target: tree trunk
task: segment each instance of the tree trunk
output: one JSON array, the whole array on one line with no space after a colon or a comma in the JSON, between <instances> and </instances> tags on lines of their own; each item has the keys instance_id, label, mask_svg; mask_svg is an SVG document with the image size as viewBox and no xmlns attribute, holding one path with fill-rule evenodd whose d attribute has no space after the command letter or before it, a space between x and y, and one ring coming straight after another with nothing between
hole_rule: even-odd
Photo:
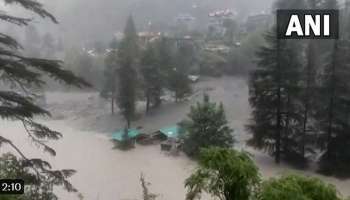
<instances>
[{"instance_id":1,"label":"tree trunk","mask_svg":"<svg viewBox=\"0 0 350 200\"><path fill-rule=\"evenodd\" d=\"M115 98L114 100L114 96L112 93L111 104L111 114L114 115L114 104Z\"/></svg>"},{"instance_id":2,"label":"tree trunk","mask_svg":"<svg viewBox=\"0 0 350 200\"><path fill-rule=\"evenodd\" d=\"M155 108L160 106L161 104L161 90L160 88L157 92L155 99L154 108L155 106Z\"/></svg>"},{"instance_id":3,"label":"tree trunk","mask_svg":"<svg viewBox=\"0 0 350 200\"><path fill-rule=\"evenodd\" d=\"M309 109L308 102L305 106L304 114L303 127L302 137L301 146L301 153L303 158L305 158L305 151L306 135L306 131L308 120L308 111Z\"/></svg>"},{"instance_id":4,"label":"tree trunk","mask_svg":"<svg viewBox=\"0 0 350 200\"><path fill-rule=\"evenodd\" d=\"M179 91L175 90L175 102L178 102L178 92Z\"/></svg>"},{"instance_id":5,"label":"tree trunk","mask_svg":"<svg viewBox=\"0 0 350 200\"><path fill-rule=\"evenodd\" d=\"M287 104L286 119L285 130L284 134L284 138L287 137L288 137L289 132L290 116L290 94L288 94L287 97ZM289 147L289 143L287 139L283 144L283 147L281 148L288 149Z\"/></svg>"},{"instance_id":6,"label":"tree trunk","mask_svg":"<svg viewBox=\"0 0 350 200\"><path fill-rule=\"evenodd\" d=\"M146 98L146 113L148 113L150 108L150 93L151 92L147 91Z\"/></svg>"},{"instance_id":7,"label":"tree trunk","mask_svg":"<svg viewBox=\"0 0 350 200\"><path fill-rule=\"evenodd\" d=\"M131 121L128 117L126 120L127 120L127 129L130 129Z\"/></svg>"},{"instance_id":8,"label":"tree trunk","mask_svg":"<svg viewBox=\"0 0 350 200\"><path fill-rule=\"evenodd\" d=\"M304 107L305 105L303 116L304 117L303 122L303 127L301 145L301 153L303 158L305 158L305 151L307 128L309 111L310 107L310 98L312 98L311 93L312 86L314 81L312 72L313 73L315 66L315 52L313 40L309 42L307 60L308 58L307 69L306 86L304 98ZM312 6L315 6L315 2L313 2Z\"/></svg>"}]
</instances>

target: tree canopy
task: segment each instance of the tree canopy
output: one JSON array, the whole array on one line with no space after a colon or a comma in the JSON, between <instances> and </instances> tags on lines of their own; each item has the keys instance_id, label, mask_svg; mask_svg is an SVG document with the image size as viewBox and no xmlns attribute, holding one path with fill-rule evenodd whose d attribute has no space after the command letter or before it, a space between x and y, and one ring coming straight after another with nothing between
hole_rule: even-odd
<instances>
[{"instance_id":1,"label":"tree canopy","mask_svg":"<svg viewBox=\"0 0 350 200\"><path fill-rule=\"evenodd\" d=\"M194 157L198 156L201 148L207 148L212 146L217 147L230 147L234 144L234 139L232 134L233 130L227 125L227 121L222 102L219 106L215 103L211 102L208 95L204 95L204 99L203 102L198 102L196 106L192 106L189 114L188 115L188 119L179 124L183 127L184 133L183 137L184 141L184 150L189 156Z\"/></svg>"},{"instance_id":2,"label":"tree canopy","mask_svg":"<svg viewBox=\"0 0 350 200\"><path fill-rule=\"evenodd\" d=\"M28 57L21 54L22 47L13 37L0 32L0 60L1 80L4 84L11 85L13 90L0 90L0 117L4 120L14 120L22 122L25 134L36 144L49 154L55 156L56 154L55 150L48 146L44 141L51 140L56 140L61 138L62 134L34 121L34 116L51 116L48 111L36 105L34 101L37 95L31 89L31 87L41 87L46 84L43 80L43 76L48 76L58 81L81 88L91 86L86 81L76 76L71 72L65 69L61 61L38 58ZM20 158L22 165L19 166L24 170L27 169L40 181L47 180L50 184L63 186L67 191L77 191L69 182L67 178L74 174L75 170L56 170L47 162L39 158L32 159L26 156L26 152L24 152L10 140L0 134L0 146L7 145L15 151ZM5 0L4 2L8 5L16 4L36 14L41 17L50 19L52 22L57 23L56 18L43 8L43 5L37 1L29 0L24 1L20 0ZM20 26L26 26L32 23L32 19L13 16L7 13L1 12L0 17L1 21Z\"/></svg>"},{"instance_id":3,"label":"tree canopy","mask_svg":"<svg viewBox=\"0 0 350 200\"><path fill-rule=\"evenodd\" d=\"M195 199L204 191L221 200L249 200L254 197L255 191L259 185L260 179L258 169L247 153L243 152L239 152L232 149L214 147L207 149L203 149L200 154L199 161L199 168L185 181L185 185L188 189L187 200Z\"/></svg>"},{"instance_id":4,"label":"tree canopy","mask_svg":"<svg viewBox=\"0 0 350 200\"><path fill-rule=\"evenodd\" d=\"M269 180L264 182L261 190L261 194L259 195L261 200L282 200L280 199L287 200L340 200L337 189L333 185L327 184L317 178L307 177L302 176L298 175L286 175L279 178L272 178Z\"/></svg>"}]
</instances>

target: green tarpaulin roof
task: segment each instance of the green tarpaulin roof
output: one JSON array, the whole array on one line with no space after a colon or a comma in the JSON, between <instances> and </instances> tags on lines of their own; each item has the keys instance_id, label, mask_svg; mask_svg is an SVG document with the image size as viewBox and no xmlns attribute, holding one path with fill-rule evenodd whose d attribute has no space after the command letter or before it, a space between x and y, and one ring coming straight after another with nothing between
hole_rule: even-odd
<instances>
[{"instance_id":1,"label":"green tarpaulin roof","mask_svg":"<svg viewBox=\"0 0 350 200\"><path fill-rule=\"evenodd\" d=\"M171 127L166 127L159 130L159 132L163 133L164 134L168 137L173 138L177 138L179 135L179 127L177 126L169 126Z\"/></svg>"},{"instance_id":2,"label":"green tarpaulin roof","mask_svg":"<svg viewBox=\"0 0 350 200\"><path fill-rule=\"evenodd\" d=\"M113 133L112 134L112 138L113 140L122 141L124 140L123 136L124 134L124 130L119 130ZM138 136L139 134L140 136L140 134L139 130L135 129L128 129L128 137L130 138L134 138Z\"/></svg>"}]
</instances>

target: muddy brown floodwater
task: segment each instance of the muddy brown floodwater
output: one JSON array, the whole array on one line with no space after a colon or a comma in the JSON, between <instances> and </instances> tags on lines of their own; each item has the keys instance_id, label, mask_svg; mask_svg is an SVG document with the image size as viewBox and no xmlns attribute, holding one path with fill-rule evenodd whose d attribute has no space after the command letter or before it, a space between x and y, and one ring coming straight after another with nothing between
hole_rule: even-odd
<instances>
[{"instance_id":1,"label":"muddy brown floodwater","mask_svg":"<svg viewBox=\"0 0 350 200\"><path fill-rule=\"evenodd\" d=\"M149 146L138 146L134 149L126 152L113 149L113 145L110 140L110 134L114 129L122 128L124 124L123 119L119 115L111 116L109 109L109 103L99 98L98 93L67 93L57 92L53 93L47 93L48 109L53 112L53 119L39 119L39 121L64 134L64 138L58 141L49 142L51 146L57 151L57 157L51 157L44 153L33 144L29 140L25 135L23 128L19 122L0 121L0 134L9 138L25 152L28 157L37 157L46 158L56 169L71 168L78 171L70 180L83 196L85 200L111 200L142 199L142 190L139 179L141 173L145 174L146 180L151 183L150 188L151 192L159 194L159 200L179 200L184 199L186 191L184 187L184 181L196 167L195 163L183 155L174 157L161 152L159 145ZM285 165L275 165L272 158L262 152L256 151L246 146L245 141L250 137L243 128L249 117L248 88L245 80L229 77L224 77L217 79L206 79L195 85L195 93L190 100L179 104L165 102L161 108L147 116L141 115L133 125L143 127L142 132L152 132L164 126L172 125L185 117L191 105L201 99L204 92L208 93L213 101L223 102L230 126L235 130L234 134L238 142L234 148L246 150L252 154L264 178L289 173L300 173L308 175L318 176L324 180L337 186L344 196L350 195L350 181L317 175L311 171L296 171ZM79 198L76 194L69 194L57 188L57 192L61 200L74 200ZM0 153L5 153L9 149L5 146L0 149ZM143 109L144 104L140 103L138 108ZM203 199L211 199L205 195Z\"/></svg>"}]
</instances>

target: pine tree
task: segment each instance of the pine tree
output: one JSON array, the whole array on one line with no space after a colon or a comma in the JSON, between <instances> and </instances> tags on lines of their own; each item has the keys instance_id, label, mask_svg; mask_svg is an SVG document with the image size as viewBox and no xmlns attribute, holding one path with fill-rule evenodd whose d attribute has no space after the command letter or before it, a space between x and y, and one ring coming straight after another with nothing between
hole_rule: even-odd
<instances>
[{"instance_id":1,"label":"pine tree","mask_svg":"<svg viewBox=\"0 0 350 200\"><path fill-rule=\"evenodd\" d=\"M318 66L317 48L318 46L316 42L310 39L307 44L305 51L306 57L306 63L304 67L302 72L301 91L300 99L303 118L301 135L300 148L302 158L305 159L306 153L306 149L309 148L309 150L316 148L313 144L314 144L316 140L316 132L313 121L314 110L316 91L317 87L316 82L316 77ZM316 9L320 8L320 0L308 0L307 2L308 8L312 9ZM309 147L311 144L311 149Z\"/></svg>"},{"instance_id":2,"label":"pine tree","mask_svg":"<svg viewBox=\"0 0 350 200\"><path fill-rule=\"evenodd\" d=\"M194 59L194 47L189 43L183 42L179 42L176 51L173 69L169 71L169 76L168 81L169 89L175 93L175 99L176 103L179 99L180 100L187 96L186 95L190 94L192 90L190 85L190 81L188 77L189 73L189 70L192 66Z\"/></svg>"},{"instance_id":3,"label":"pine tree","mask_svg":"<svg viewBox=\"0 0 350 200\"><path fill-rule=\"evenodd\" d=\"M118 51L118 61L119 67L117 71L118 77L118 87L117 102L122 114L127 122L127 126L129 129L132 118L135 114L136 106L136 92L138 86L137 79L137 72L136 67L138 60L139 51L138 44L138 39L136 30L132 16L130 16L127 21L124 33L124 37L120 44Z\"/></svg>"},{"instance_id":4,"label":"pine tree","mask_svg":"<svg viewBox=\"0 0 350 200\"><path fill-rule=\"evenodd\" d=\"M161 102L161 99L160 99L163 87L165 81L164 70L159 61L159 48L157 44L149 44L146 49L143 53L141 60L141 67L142 65L141 72L143 77L144 83L145 92L146 100L146 111L148 112L151 105L155 107L159 106Z\"/></svg>"},{"instance_id":5,"label":"pine tree","mask_svg":"<svg viewBox=\"0 0 350 200\"><path fill-rule=\"evenodd\" d=\"M303 70L301 92L301 96L300 100L303 114L303 118L300 144L301 152L302 157L305 158L306 152L306 147L308 146L308 142L312 144L316 140L315 136L315 128L313 123L314 107L316 99L316 76L317 70L316 45L314 41L309 41L307 46L306 53L306 60L307 58L306 64Z\"/></svg>"},{"instance_id":6,"label":"pine tree","mask_svg":"<svg viewBox=\"0 0 350 200\"><path fill-rule=\"evenodd\" d=\"M279 40L274 33L270 33L266 36L267 46L261 47L257 54L259 59L258 68L252 73L250 81L250 103L253 108L253 117L251 123L246 127L253 133L253 137L248 143L260 149L265 149L271 154L275 156L275 161L279 163L282 155L291 158L296 161L299 160L298 143L300 134L298 130L301 120L298 103L300 68L300 59L298 55L298 48L283 40Z\"/></svg>"},{"instance_id":7,"label":"pine tree","mask_svg":"<svg viewBox=\"0 0 350 200\"><path fill-rule=\"evenodd\" d=\"M227 125L228 124L222 102L219 106L215 103L210 102L209 97L210 96L204 95L204 99L203 103L197 103L197 105L191 107L191 111L188 115L189 120L186 120L181 123L180 124L184 131L185 132L183 136L184 140L184 150L189 156L194 157L198 156L201 148L207 148L212 146L217 147L221 147L228 148L232 146L234 142L234 139L232 135L233 130Z\"/></svg>"},{"instance_id":8,"label":"pine tree","mask_svg":"<svg viewBox=\"0 0 350 200\"><path fill-rule=\"evenodd\" d=\"M322 83L319 94L317 109L317 114L318 126L320 130L320 144L323 151L323 155L320 161L320 168L322 172L330 174L343 175L349 174L350 158L350 147L349 149L350 139L349 131L350 123L350 114L350 86L348 82L350 75L350 70L349 68L350 60L348 56L350 52L350 42L345 40L335 40L333 49L328 60L329 60L322 75Z\"/></svg>"},{"instance_id":9,"label":"pine tree","mask_svg":"<svg viewBox=\"0 0 350 200\"><path fill-rule=\"evenodd\" d=\"M170 38L162 37L161 38L158 45L159 51L159 58L158 56L159 61L159 65L162 69L163 72L164 70L164 79L166 80L164 84L166 88L171 90L171 86L173 85L172 80L175 67L176 67L175 58L176 49L174 43Z\"/></svg>"},{"instance_id":10,"label":"pine tree","mask_svg":"<svg viewBox=\"0 0 350 200\"><path fill-rule=\"evenodd\" d=\"M42 78L45 76L49 76L54 79L70 85L81 87L91 86L87 82L75 76L69 71L64 69L61 61L34 58L24 56L20 54L22 47L14 38L7 34L0 33L0 68L2 72L1 81L12 86L13 90L0 90L0 117L4 120L14 120L22 122L26 135L36 144L42 148L51 155L56 155L55 150L41 141L46 140L56 140L61 138L62 134L34 121L34 116L51 116L48 111L36 105L34 101L36 94L29 89L33 86L40 87L46 85ZM54 170L48 162L38 158L32 159L26 156L26 152L23 151L10 140L0 134L0 147L7 145L17 153L22 164L18 166L24 170L29 169L30 173L35 177L39 187L47 183L46 180L52 185L57 186L62 186L69 191L77 191L69 182L67 178L74 174L75 170ZM43 18L48 18L55 23L57 23L56 19L44 9L42 4L36 1L29 0L25 1L17 0L6 1L7 4L16 4L28 10L33 12ZM31 23L31 19L12 16L1 12L0 17L1 21L21 26L26 26ZM17 91L23 90L22 94ZM35 191L41 194L42 191Z\"/></svg>"},{"instance_id":11,"label":"pine tree","mask_svg":"<svg viewBox=\"0 0 350 200\"><path fill-rule=\"evenodd\" d=\"M296 165L303 166L307 163L304 157L303 146L303 139L301 132L301 128L303 124L303 109L300 105L300 93L302 89L301 83L302 57L303 48L300 43L295 41L291 42L287 41L285 50L284 55L282 55L284 61L280 65L284 65L281 76L284 81L282 88L285 93L286 97L286 101L283 107L282 118L284 129L282 137L282 150L286 160ZM299 147L302 145L302 148Z\"/></svg>"}]
</instances>

